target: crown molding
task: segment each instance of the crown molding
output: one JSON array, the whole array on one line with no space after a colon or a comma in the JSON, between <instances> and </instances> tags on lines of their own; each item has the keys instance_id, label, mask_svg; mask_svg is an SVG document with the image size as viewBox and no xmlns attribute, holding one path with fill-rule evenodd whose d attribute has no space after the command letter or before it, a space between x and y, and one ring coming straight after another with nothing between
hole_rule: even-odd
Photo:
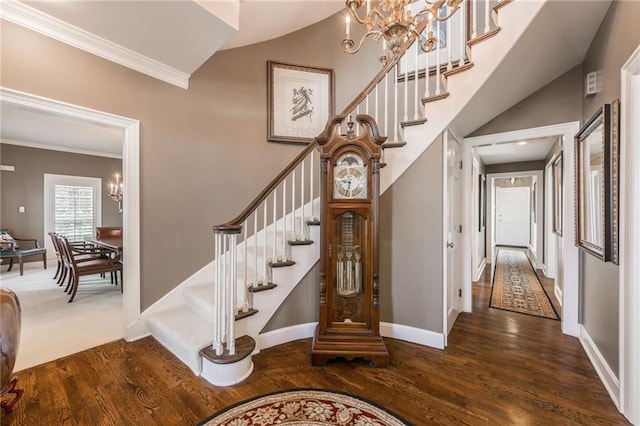
<instances>
[{"instance_id":1,"label":"crown molding","mask_svg":"<svg viewBox=\"0 0 640 426\"><path fill-rule=\"evenodd\" d=\"M51 144L38 143L20 140L10 139L0 139L0 144L13 145L39 149L58 151L86 155L105 157L117 159L122 159L122 155L111 154L99 151L94 151L85 149L65 147Z\"/></svg>"},{"instance_id":2,"label":"crown molding","mask_svg":"<svg viewBox=\"0 0 640 426\"><path fill-rule=\"evenodd\" d=\"M188 90L190 75L153 59L145 56L81 29L15 0L3 0L0 9L0 17L3 19L67 44L160 80Z\"/></svg>"}]
</instances>

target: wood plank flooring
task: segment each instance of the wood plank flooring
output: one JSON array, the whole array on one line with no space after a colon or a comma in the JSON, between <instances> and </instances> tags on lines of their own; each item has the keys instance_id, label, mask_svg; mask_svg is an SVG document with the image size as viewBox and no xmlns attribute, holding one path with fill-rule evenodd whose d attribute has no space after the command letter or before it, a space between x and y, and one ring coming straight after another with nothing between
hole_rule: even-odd
<instances>
[{"instance_id":1,"label":"wood plank flooring","mask_svg":"<svg viewBox=\"0 0 640 426\"><path fill-rule=\"evenodd\" d=\"M312 367L310 360L311 339L301 340L265 350L254 358L255 372L242 384L226 388L218 388L197 377L151 337L131 343L118 341L19 372L19 383L26 393L10 415L2 415L2 425L192 425L225 406L264 393L282 389L308 387L343 390L371 400L391 410L417 425L443 424L456 425L617 425L628 424L618 412L596 374L577 339L562 335L559 321L540 318L488 308L490 278L487 270L483 281L474 285L474 313L460 315L450 335L448 348L444 351L386 338L392 361L388 368L375 369L362 363L333 362L324 367Z\"/></svg>"}]
</instances>

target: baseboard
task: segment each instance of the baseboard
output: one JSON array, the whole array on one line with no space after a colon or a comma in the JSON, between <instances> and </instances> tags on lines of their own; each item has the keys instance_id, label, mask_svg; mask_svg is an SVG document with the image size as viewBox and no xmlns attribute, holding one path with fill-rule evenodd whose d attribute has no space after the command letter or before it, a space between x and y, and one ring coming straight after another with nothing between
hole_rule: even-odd
<instances>
[{"instance_id":1,"label":"baseboard","mask_svg":"<svg viewBox=\"0 0 640 426\"><path fill-rule=\"evenodd\" d=\"M480 278L482 275L487 264L486 262L486 258L487 257L483 258L480 264L477 269L476 274L476 275L473 279L474 282L476 282L480 280Z\"/></svg>"},{"instance_id":2,"label":"baseboard","mask_svg":"<svg viewBox=\"0 0 640 426\"><path fill-rule=\"evenodd\" d=\"M563 293L562 291L557 284L557 280L555 280L554 287L554 294L560 306L562 306L563 300Z\"/></svg>"},{"instance_id":3,"label":"baseboard","mask_svg":"<svg viewBox=\"0 0 640 426\"><path fill-rule=\"evenodd\" d=\"M380 322L380 332L383 337L393 338L439 349L444 349L444 338L443 334L404 325ZM260 348L264 349L297 340L312 337L318 322L311 322L278 329L260 335Z\"/></svg>"},{"instance_id":4,"label":"baseboard","mask_svg":"<svg viewBox=\"0 0 640 426\"><path fill-rule=\"evenodd\" d=\"M146 323L146 318L140 318L132 324L128 325L125 330L124 339L128 342L132 342L141 339L150 335L150 331Z\"/></svg>"},{"instance_id":5,"label":"baseboard","mask_svg":"<svg viewBox=\"0 0 640 426\"><path fill-rule=\"evenodd\" d=\"M409 326L391 323L381 322L380 325L380 332L383 337L389 337L439 349L444 349L444 334Z\"/></svg>"},{"instance_id":6,"label":"baseboard","mask_svg":"<svg viewBox=\"0 0 640 426\"><path fill-rule=\"evenodd\" d=\"M608 365L606 361L591 338L586 329L582 324L579 324L579 339L585 351L616 407L619 409L619 400L620 388L619 381Z\"/></svg>"},{"instance_id":7,"label":"baseboard","mask_svg":"<svg viewBox=\"0 0 640 426\"><path fill-rule=\"evenodd\" d=\"M318 322L311 322L287 327L260 334L259 339L259 348L264 349L297 340L312 337Z\"/></svg>"}]
</instances>

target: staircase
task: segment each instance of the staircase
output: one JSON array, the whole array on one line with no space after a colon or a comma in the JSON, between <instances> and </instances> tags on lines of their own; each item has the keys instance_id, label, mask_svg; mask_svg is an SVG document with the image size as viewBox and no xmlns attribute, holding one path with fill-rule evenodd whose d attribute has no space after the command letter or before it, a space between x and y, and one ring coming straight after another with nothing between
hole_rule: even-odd
<instances>
[{"instance_id":1,"label":"staircase","mask_svg":"<svg viewBox=\"0 0 640 426\"><path fill-rule=\"evenodd\" d=\"M296 285L319 259L318 193L319 167L315 144L310 144L232 221L214 227L215 245L214 260L142 314L151 334L200 376L217 385L230 385L244 380L254 370L250 355L261 349L260 335L266 324ZM344 109L343 114L369 114L375 118L382 134L387 134L382 162L386 166L381 172L381 191L386 190L453 120L468 100L481 86L498 62L513 45L540 8L541 3L486 0L468 0L459 14L473 17L468 25L446 24L447 48L431 54L419 54L417 44L407 43L396 60L389 61L354 101ZM493 49L483 48L493 36L502 37ZM503 24L498 27L498 14L512 10ZM346 134L346 122L341 129Z\"/></svg>"}]
</instances>

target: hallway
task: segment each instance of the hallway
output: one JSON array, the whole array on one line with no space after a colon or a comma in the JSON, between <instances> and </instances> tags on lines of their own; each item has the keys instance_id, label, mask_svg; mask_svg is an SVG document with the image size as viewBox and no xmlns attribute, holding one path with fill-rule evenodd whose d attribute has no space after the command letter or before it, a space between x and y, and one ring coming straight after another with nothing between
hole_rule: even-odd
<instances>
[{"instance_id":1,"label":"hallway","mask_svg":"<svg viewBox=\"0 0 640 426\"><path fill-rule=\"evenodd\" d=\"M266 349L254 357L255 371L245 382L229 388L215 388L196 376L151 337L128 344L121 340L49 363L19 372L20 383L26 392L11 415L3 416L2 424L152 424L175 425L193 424L225 406L261 394L281 389L305 387L337 389L364 397L396 413L418 426L431 424L472 425L621 425L628 424L618 412L589 362L578 340L561 334L558 321L487 308L491 287L488 268L482 281L474 285L474 314L460 314L449 339L449 345L445 351L427 348L393 339L385 339L391 355L389 368L375 369L359 363L334 362L324 367L312 367L310 360L310 338Z\"/></svg>"}]
</instances>

